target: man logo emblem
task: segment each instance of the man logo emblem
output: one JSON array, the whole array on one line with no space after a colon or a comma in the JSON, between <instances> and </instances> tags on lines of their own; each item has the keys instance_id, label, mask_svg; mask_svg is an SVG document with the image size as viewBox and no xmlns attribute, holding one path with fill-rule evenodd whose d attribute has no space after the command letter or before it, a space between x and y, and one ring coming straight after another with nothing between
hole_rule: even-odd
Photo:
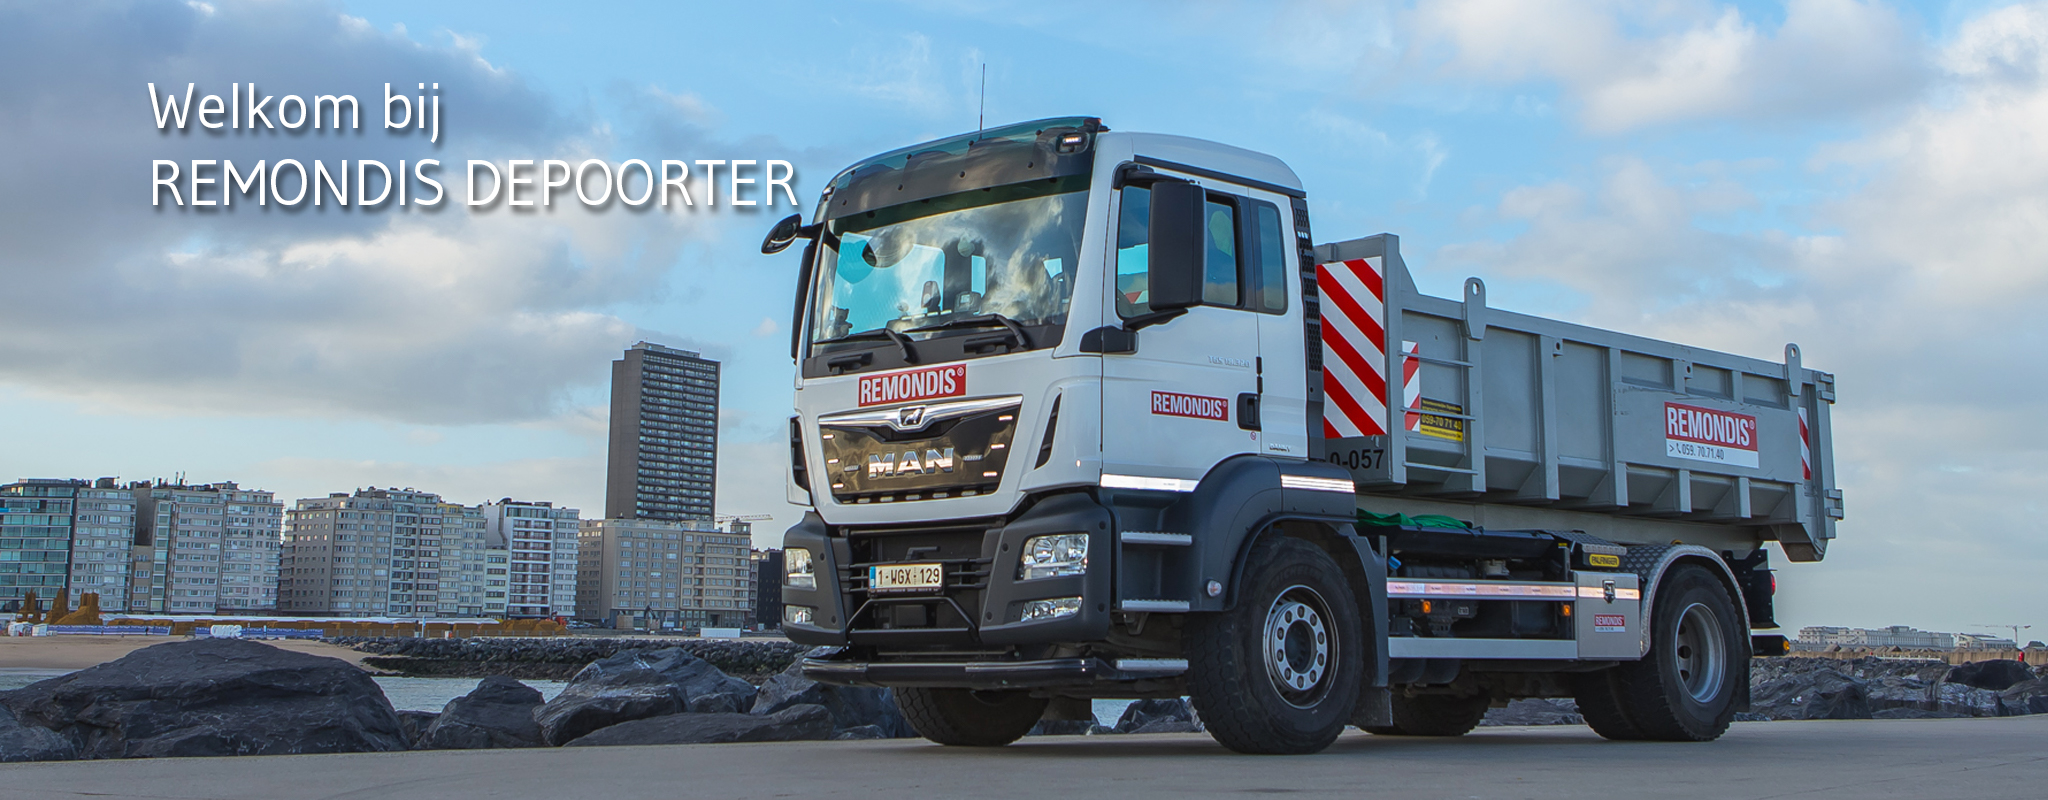
<instances>
[{"instance_id":1,"label":"man logo emblem","mask_svg":"<svg viewBox=\"0 0 2048 800\"><path fill-rule=\"evenodd\" d=\"M926 410L926 406L910 406L899 410L897 416L896 427L901 430L913 430L921 427Z\"/></svg>"}]
</instances>

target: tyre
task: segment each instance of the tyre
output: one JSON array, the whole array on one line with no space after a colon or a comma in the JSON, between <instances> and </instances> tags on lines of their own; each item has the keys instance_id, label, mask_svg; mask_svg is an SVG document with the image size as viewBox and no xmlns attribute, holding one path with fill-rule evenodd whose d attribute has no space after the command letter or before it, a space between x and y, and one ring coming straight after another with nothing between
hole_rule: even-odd
<instances>
[{"instance_id":1,"label":"tyre","mask_svg":"<svg viewBox=\"0 0 2048 800\"><path fill-rule=\"evenodd\" d=\"M1366 727L1367 731L1376 735L1455 737L1467 733L1479 724L1490 705L1490 698L1484 694L1462 697L1447 695L1423 695L1407 696L1397 693L1392 698L1392 725Z\"/></svg>"},{"instance_id":2,"label":"tyre","mask_svg":"<svg viewBox=\"0 0 2048 800\"><path fill-rule=\"evenodd\" d=\"M924 738L943 745L992 747L1006 745L1025 735L1042 717L1049 702L1048 698L1034 698L1022 691L976 691L967 689L898 687L894 692L897 704L911 726Z\"/></svg>"},{"instance_id":3,"label":"tyre","mask_svg":"<svg viewBox=\"0 0 2048 800\"><path fill-rule=\"evenodd\" d=\"M1681 564L1663 578L1649 621L1651 649L1641 661L1610 668L1604 691L1589 673L1580 701L1583 714L1596 731L1613 740L1634 738L1667 741L1711 741L1725 732L1732 721L1749 673L1749 638L1741 616L1723 583L1704 567Z\"/></svg>"},{"instance_id":4,"label":"tyre","mask_svg":"<svg viewBox=\"0 0 2048 800\"><path fill-rule=\"evenodd\" d=\"M1644 739L1644 735L1629 716L1621 692L1618 672L1621 668L1615 667L1573 676L1574 697L1579 711L1588 726L1605 739L1620 741L1632 741Z\"/></svg>"},{"instance_id":5,"label":"tyre","mask_svg":"<svg viewBox=\"0 0 2048 800\"><path fill-rule=\"evenodd\" d=\"M1270 536L1257 543L1250 554L1235 607L1224 612L1191 615L1184 632L1191 700L1212 737L1229 749L1248 754L1308 754L1328 747L1346 726L1358 694L1363 660L1360 614L1350 588L1337 564L1322 549L1299 539Z\"/></svg>"}]
</instances>

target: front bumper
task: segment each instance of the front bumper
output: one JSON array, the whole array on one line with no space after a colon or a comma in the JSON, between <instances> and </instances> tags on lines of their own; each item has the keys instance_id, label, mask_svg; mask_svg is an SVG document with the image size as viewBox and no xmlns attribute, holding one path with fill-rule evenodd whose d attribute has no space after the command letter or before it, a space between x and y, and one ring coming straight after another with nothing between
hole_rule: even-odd
<instances>
[{"instance_id":1,"label":"front bumper","mask_svg":"<svg viewBox=\"0 0 2048 800\"><path fill-rule=\"evenodd\" d=\"M1175 677L1186 672L1187 662L1181 659L1106 659L1094 657L1014 661L947 662L941 661L865 661L839 660L844 652L803 659L803 676L821 683L850 686L899 686L988 690L1069 687L1079 684L1118 683Z\"/></svg>"},{"instance_id":2,"label":"front bumper","mask_svg":"<svg viewBox=\"0 0 2048 800\"><path fill-rule=\"evenodd\" d=\"M814 512L786 533L784 546L812 551L816 588L783 587L784 604L813 608L810 624L784 623L783 632L794 642L811 645L846 645L896 648L940 647L955 648L1101 641L1108 635L1115 551L1110 512L1089 496L1077 493L1047 497L1013 520L944 529L915 528L890 531L833 531ZM1073 532L1090 533L1089 570L1085 575L1025 581L1017 579L1016 563L1024 541L1032 536ZM866 590L866 567L882 552L891 562L927 559L947 562L947 586L938 593L903 596L872 594ZM1056 619L1026 622L1020 616L1028 601L1077 596L1083 600L1077 613ZM931 542L933 536L946 536L956 550L949 555L917 555L926 547L904 551L889 540ZM896 609L907 606L925 608L900 614Z\"/></svg>"}]
</instances>

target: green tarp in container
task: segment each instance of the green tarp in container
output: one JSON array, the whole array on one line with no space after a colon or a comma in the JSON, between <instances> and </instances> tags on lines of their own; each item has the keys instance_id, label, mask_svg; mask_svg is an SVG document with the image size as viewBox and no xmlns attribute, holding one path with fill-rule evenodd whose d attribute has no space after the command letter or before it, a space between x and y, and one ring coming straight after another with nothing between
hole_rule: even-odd
<instances>
[{"instance_id":1,"label":"green tarp in container","mask_svg":"<svg viewBox=\"0 0 2048 800\"><path fill-rule=\"evenodd\" d=\"M1469 523L1451 517L1440 515L1425 515L1411 516L1403 514L1378 514L1362 510L1357 513L1360 526L1375 527L1425 528L1449 529L1464 531L1473 529Z\"/></svg>"}]
</instances>

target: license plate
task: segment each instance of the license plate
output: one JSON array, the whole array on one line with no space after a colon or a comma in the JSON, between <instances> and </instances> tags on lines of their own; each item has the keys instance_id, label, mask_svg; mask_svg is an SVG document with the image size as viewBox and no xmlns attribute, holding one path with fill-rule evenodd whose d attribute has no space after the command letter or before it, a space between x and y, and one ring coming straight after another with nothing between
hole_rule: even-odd
<instances>
[{"instance_id":1,"label":"license plate","mask_svg":"<svg viewBox=\"0 0 2048 800\"><path fill-rule=\"evenodd\" d=\"M943 587L943 574L942 565L935 563L921 564L902 564L870 567L869 590L877 592L902 592L937 590Z\"/></svg>"}]
</instances>

